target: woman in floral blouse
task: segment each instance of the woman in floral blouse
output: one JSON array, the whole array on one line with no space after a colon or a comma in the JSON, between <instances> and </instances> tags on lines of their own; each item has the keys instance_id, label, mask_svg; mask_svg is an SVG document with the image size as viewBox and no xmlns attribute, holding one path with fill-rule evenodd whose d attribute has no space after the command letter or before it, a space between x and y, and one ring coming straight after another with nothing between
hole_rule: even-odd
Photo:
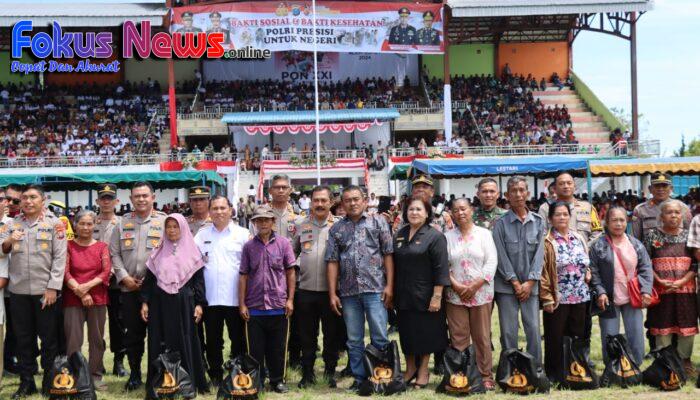
<instances>
[{"instance_id":1,"label":"woman in floral blouse","mask_svg":"<svg viewBox=\"0 0 700 400\"><path fill-rule=\"evenodd\" d=\"M660 303L647 311L647 322L651 335L656 337L655 344L657 349L672 345L673 336L677 336L677 350L684 363L684 367L691 376L695 373L690 358L692 353L694 337L698 332L695 276L697 272L697 266L693 261L692 253L687 246L688 230L683 228L683 204L677 200L668 200L660 204L660 223L658 228L654 228L645 238L645 245L652 261L655 285L660 295Z\"/></svg>"},{"instance_id":2,"label":"woman in floral blouse","mask_svg":"<svg viewBox=\"0 0 700 400\"><path fill-rule=\"evenodd\" d=\"M459 198L452 203L452 216L457 228L446 233L449 257L451 287L446 289L446 311L452 347L461 351L465 350L473 340L476 350L477 364L487 390L495 390L495 385L492 375L491 324L491 313L494 294L493 280L497 265L497 252L491 233L488 229L475 226L472 219L473 210L467 199Z\"/></svg>"},{"instance_id":3,"label":"woman in floral blouse","mask_svg":"<svg viewBox=\"0 0 700 400\"><path fill-rule=\"evenodd\" d=\"M587 331L586 327L591 323L588 308L591 297L589 285L591 274L589 267L590 261L585 239L577 233L569 229L571 210L569 204L564 202L558 202L549 208L550 231L545 238L545 250L543 271L540 282L539 298L544 311L543 317L545 349L545 371L550 379L555 382L562 382L564 377L562 373L567 370L562 364L563 336L584 337Z\"/></svg>"}]
</instances>

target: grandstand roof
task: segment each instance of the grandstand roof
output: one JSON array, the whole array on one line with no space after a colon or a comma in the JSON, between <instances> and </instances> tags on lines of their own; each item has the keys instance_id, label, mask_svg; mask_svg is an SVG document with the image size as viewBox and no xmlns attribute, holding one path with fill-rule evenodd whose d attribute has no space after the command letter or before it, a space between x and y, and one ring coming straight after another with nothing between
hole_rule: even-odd
<instances>
[{"instance_id":1,"label":"grandstand roof","mask_svg":"<svg viewBox=\"0 0 700 400\"><path fill-rule=\"evenodd\" d=\"M30 0L21 2L5 4L0 8L0 26L7 27L13 26L18 20L31 20L35 26L47 26L54 21L65 27L110 27L119 26L127 20L139 21L148 20L153 25L158 26L162 25L164 17L168 11L163 0L93 0L89 2L48 0Z\"/></svg>"},{"instance_id":2,"label":"grandstand roof","mask_svg":"<svg viewBox=\"0 0 700 400\"><path fill-rule=\"evenodd\" d=\"M233 124L256 124L295 123L310 123L315 122L315 111L311 110L303 111L277 111L255 112L245 112L225 113L222 119L222 123ZM366 121L395 119L400 116L399 112L393 108L379 108L375 109L354 109L332 110L319 110L319 117L321 123L325 122Z\"/></svg>"},{"instance_id":3,"label":"grandstand roof","mask_svg":"<svg viewBox=\"0 0 700 400\"><path fill-rule=\"evenodd\" d=\"M213 183L220 186L225 184L224 179L214 171L205 170L201 171L140 172L98 173L53 173L49 172L37 174L5 174L0 171L0 184L3 188L9 184L28 184L39 183L49 190L87 190L92 185L106 183L113 183L122 188L129 188L134 182L145 181L152 183L155 188L161 189L190 187L196 185L205 185Z\"/></svg>"},{"instance_id":4,"label":"grandstand roof","mask_svg":"<svg viewBox=\"0 0 700 400\"><path fill-rule=\"evenodd\" d=\"M452 17L488 17L511 16L539 15L578 14L616 12L638 12L652 10L653 0L448 0L447 3L452 10Z\"/></svg>"}]
</instances>

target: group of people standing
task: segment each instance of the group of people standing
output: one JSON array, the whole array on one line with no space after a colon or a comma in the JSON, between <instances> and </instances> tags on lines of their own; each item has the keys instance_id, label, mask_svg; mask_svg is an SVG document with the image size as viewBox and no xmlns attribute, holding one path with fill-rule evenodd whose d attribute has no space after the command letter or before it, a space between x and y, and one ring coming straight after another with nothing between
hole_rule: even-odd
<instances>
[{"instance_id":1,"label":"group of people standing","mask_svg":"<svg viewBox=\"0 0 700 400\"><path fill-rule=\"evenodd\" d=\"M325 185L312 189L308 215L296 215L290 206L291 180L280 174L271 178L271 204L256 207L246 228L233 221L234 210L229 200L201 186L189 189L191 217L154 211L155 193L149 182L137 182L131 189L132 212L116 217L117 187L108 183L98 188L100 214L82 210L74 219L75 239L67 241L64 224L45 208L45 195L41 186L7 187L0 198L0 216L10 212L0 222L0 289L8 286L7 338L15 342L5 346L5 354L16 357L20 383L13 400L35 394L37 338L41 339L42 392L50 386L48 371L56 355L81 350L84 327L87 323L90 371L98 389L103 389L104 328L109 315L110 347L115 356L113 374L128 377L124 390L134 391L143 385L141 363L147 348L148 376L153 375L152 363L166 350L177 351L198 392L205 393L224 379L224 325L228 333L230 359L246 352L262 364L261 372L274 392L287 393L285 378L287 364L301 366L300 389L314 384L319 325L323 332L322 354L325 382L335 388L339 355L347 350L353 391L370 375L363 364L366 324L372 345L379 350L389 346L389 312L396 314L400 345L406 360L405 381L415 389L425 388L429 380L428 360L433 353L437 365L449 345L460 352L474 345L477 365L487 390L495 390L491 336L493 304L498 308L501 349L518 348L519 320L523 323L528 352L540 363L551 380L561 382L563 337L591 337L593 315L599 317L604 359L607 335L618 334L623 323L634 361L641 363L645 351L643 309L651 304L652 286L660 293L660 302L648 309L646 322L652 350L675 344L688 372L692 372L693 337L698 333L697 260L700 243L700 216L691 223L688 208L671 197L670 177L658 173L652 177L652 199L635 209L630 235L626 210L612 207L601 222L590 203L576 199L574 177L564 172L555 178L556 201L542 205L538 213L528 210L529 188L524 177L509 178L505 193L509 210L497 207L500 190L496 181L486 177L478 183L479 208L462 198L453 200L449 211L431 206L435 186L429 176L414 177L411 194L397 217L368 212L368 198L359 186L344 187L339 205L333 205L333 192ZM642 304L635 304L627 285L635 276L638 280ZM540 314L544 325L544 357L541 347Z\"/></svg>"}]
</instances>

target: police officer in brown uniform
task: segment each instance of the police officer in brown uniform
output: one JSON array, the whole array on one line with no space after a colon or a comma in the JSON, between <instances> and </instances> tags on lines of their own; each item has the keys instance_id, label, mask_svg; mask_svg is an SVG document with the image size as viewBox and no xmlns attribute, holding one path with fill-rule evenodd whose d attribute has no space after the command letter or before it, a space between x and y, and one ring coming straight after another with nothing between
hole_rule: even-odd
<instances>
[{"instance_id":1,"label":"police officer in brown uniform","mask_svg":"<svg viewBox=\"0 0 700 400\"><path fill-rule=\"evenodd\" d=\"M211 194L211 192L209 188L205 186L197 186L189 189L188 194L190 207L192 214L187 220L190 231L194 237L202 228L211 226L212 222L209 213L209 201Z\"/></svg>"},{"instance_id":2,"label":"police officer in brown uniform","mask_svg":"<svg viewBox=\"0 0 700 400\"><path fill-rule=\"evenodd\" d=\"M328 301L328 287L325 254L329 230L335 221L330 211L332 203L332 192L328 186L318 186L312 190L310 216L297 218L295 233L292 243L299 268L299 281L295 295L295 309L298 315L297 326L300 334L302 377L298 387L305 388L315 383L314 365L318 341L319 323L322 323L323 337L323 358L325 366L324 374L331 388L336 387L335 372L339 357L339 353L343 348L344 343L339 343L340 329L344 329L342 318L333 312Z\"/></svg>"},{"instance_id":3,"label":"police officer in brown uniform","mask_svg":"<svg viewBox=\"0 0 700 400\"><path fill-rule=\"evenodd\" d=\"M645 237L651 229L657 227L660 213L659 204L669 199L673 190L672 177L666 174L660 173L653 173L651 179L651 184L648 188L652 195L652 199L636 206L632 215L632 235L644 243ZM688 229L692 219L692 215L689 209L684 203L682 207L684 229Z\"/></svg>"},{"instance_id":4,"label":"police officer in brown uniform","mask_svg":"<svg viewBox=\"0 0 700 400\"><path fill-rule=\"evenodd\" d=\"M9 268L9 289L11 296L10 304L13 315L13 330L16 336L20 386L11 398L19 399L37 392L33 376L33 366L36 355L34 349L38 335L41 342L41 363L44 374L42 382L42 393L47 396L50 383L49 370L59 351L58 317L61 310L60 304L56 304L57 297L63 286L67 247L66 242L66 231L63 223L45 209L45 195L42 187L37 185L29 185L21 193L21 214L13 219L10 234L1 245L4 254L11 253Z\"/></svg>"},{"instance_id":5,"label":"police officer in brown uniform","mask_svg":"<svg viewBox=\"0 0 700 400\"><path fill-rule=\"evenodd\" d=\"M557 201L562 201L570 204L571 208L571 217L569 223L569 228L573 231L583 236L589 244L602 235L603 229L596 211L594 207L587 201L575 199L574 195L576 188L573 176L566 172L562 172L555 178L554 185ZM547 230L551 226L548 219L549 207L549 203L545 202L540 207L538 213L544 220Z\"/></svg>"},{"instance_id":6,"label":"police officer in brown uniform","mask_svg":"<svg viewBox=\"0 0 700 400\"><path fill-rule=\"evenodd\" d=\"M124 367L123 362L126 352L123 341L124 333L124 328L120 318L119 308L121 291L113 273L110 280L109 292L108 318L109 328L110 348L114 355L113 375L122 377L129 374ZM115 210L119 202L117 198L117 186L113 184L108 183L97 186L99 213L96 220L93 235L94 239L109 244L114 230L121 218L115 214Z\"/></svg>"},{"instance_id":7,"label":"police officer in brown uniform","mask_svg":"<svg viewBox=\"0 0 700 400\"><path fill-rule=\"evenodd\" d=\"M115 228L110 241L110 250L114 275L121 288L121 305L122 321L126 330L124 342L131 372L125 387L126 391L138 389L142 384L141 369L141 361L144 351L144 341L146 334L146 325L140 315L141 306L140 291L146 272L146 261L153 250L159 246L164 232L164 222L167 215L154 209L155 194L151 185L146 182L136 182L132 188L130 198L134 211L124 215Z\"/></svg>"}]
</instances>

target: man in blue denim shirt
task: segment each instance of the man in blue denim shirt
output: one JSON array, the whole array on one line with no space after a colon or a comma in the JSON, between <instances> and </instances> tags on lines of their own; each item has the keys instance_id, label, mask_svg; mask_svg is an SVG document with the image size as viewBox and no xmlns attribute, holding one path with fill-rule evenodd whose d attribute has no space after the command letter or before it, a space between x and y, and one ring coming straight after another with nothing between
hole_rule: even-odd
<instances>
[{"instance_id":1,"label":"man in blue denim shirt","mask_svg":"<svg viewBox=\"0 0 700 400\"><path fill-rule=\"evenodd\" d=\"M527 341L527 351L541 364L541 340L540 331L538 289L544 261L544 249L543 238L545 227L543 217L528 210L526 202L530 195L525 177L515 176L508 180L506 196L512 209L497 221L493 230L493 236L497 251L498 263L496 276L494 280L495 298L498 308L502 349L518 348L518 333L519 329L518 314L521 314Z\"/></svg>"},{"instance_id":2,"label":"man in blue denim shirt","mask_svg":"<svg viewBox=\"0 0 700 400\"><path fill-rule=\"evenodd\" d=\"M383 349L388 345L387 320L387 309L392 307L394 265L392 257L393 245L390 227L383 217L366 214L367 198L358 186L347 186L342 193L342 204L348 215L330 229L325 258L328 263L328 282L331 307L338 315L342 315L347 326L349 363L355 380L350 389L355 391L368 374L363 365L362 360L364 349L364 335L365 317L369 326L371 343L378 349Z\"/></svg>"}]
</instances>

